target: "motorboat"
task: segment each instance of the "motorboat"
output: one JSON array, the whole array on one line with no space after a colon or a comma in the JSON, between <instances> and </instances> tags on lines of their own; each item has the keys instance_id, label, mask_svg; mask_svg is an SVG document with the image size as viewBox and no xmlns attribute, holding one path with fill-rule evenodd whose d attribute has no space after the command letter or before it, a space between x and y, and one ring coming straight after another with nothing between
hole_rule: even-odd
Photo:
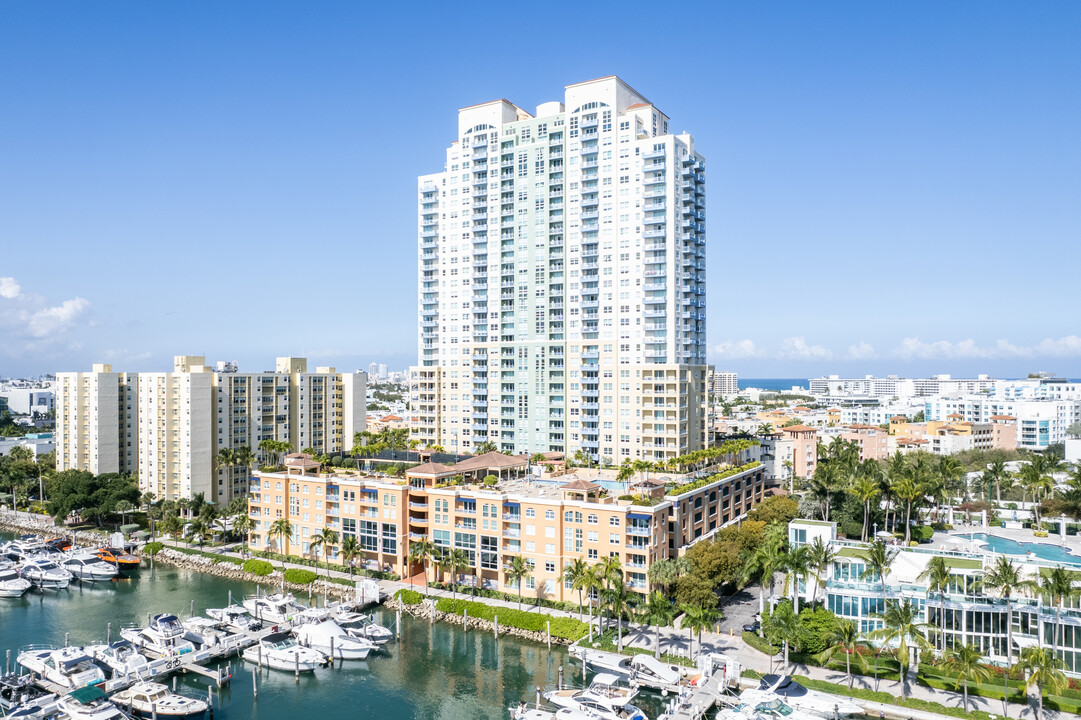
<instances>
[{"instance_id":1,"label":"motorboat","mask_svg":"<svg viewBox=\"0 0 1081 720\"><path fill-rule=\"evenodd\" d=\"M758 690L772 692L793 708L824 718L844 717L864 714L864 708L846 698L808 689L787 675L767 674L762 676Z\"/></svg>"},{"instance_id":2,"label":"motorboat","mask_svg":"<svg viewBox=\"0 0 1081 720\"><path fill-rule=\"evenodd\" d=\"M343 628L348 635L355 638L367 640L377 645L385 644L394 638L393 632L389 629L375 621L374 616L371 615L361 616L362 624L350 626L346 626ZM338 622L339 626L343 623Z\"/></svg>"},{"instance_id":3,"label":"motorboat","mask_svg":"<svg viewBox=\"0 0 1081 720\"><path fill-rule=\"evenodd\" d=\"M578 656L588 667L598 671L612 674L629 683L662 690L676 690L683 682L685 669L673 664L665 663L647 654L637 654L629 657L615 653L602 651L582 652Z\"/></svg>"},{"instance_id":4,"label":"motorboat","mask_svg":"<svg viewBox=\"0 0 1081 720\"><path fill-rule=\"evenodd\" d=\"M5 711L5 720L56 720L58 713L57 701L59 697L54 694L46 694L34 700L10 708Z\"/></svg>"},{"instance_id":5,"label":"motorboat","mask_svg":"<svg viewBox=\"0 0 1081 720\"><path fill-rule=\"evenodd\" d=\"M275 593L277 594L250 596L244 599L243 606L253 617L265 623L278 624L290 621L295 617L309 608L297 602L294 596L290 593L285 594Z\"/></svg>"},{"instance_id":6,"label":"motorboat","mask_svg":"<svg viewBox=\"0 0 1081 720\"><path fill-rule=\"evenodd\" d=\"M201 617L194 617L181 621L185 631L184 637L201 648L205 648L222 644L230 634L221 622L211 618Z\"/></svg>"},{"instance_id":7,"label":"motorboat","mask_svg":"<svg viewBox=\"0 0 1081 720\"><path fill-rule=\"evenodd\" d=\"M106 645L100 645L86 646L85 651L100 664L104 664L109 670L113 677L133 675L137 677L149 676L155 674L150 662L145 656L138 652L134 645L129 640L121 639Z\"/></svg>"},{"instance_id":8,"label":"motorboat","mask_svg":"<svg viewBox=\"0 0 1081 720\"><path fill-rule=\"evenodd\" d=\"M304 608L292 617L293 624L317 624L326 620L330 617L330 610L325 608L306 607L300 606Z\"/></svg>"},{"instance_id":9,"label":"motorboat","mask_svg":"<svg viewBox=\"0 0 1081 720\"><path fill-rule=\"evenodd\" d=\"M755 717L765 720L821 720L821 716L802 710L794 708L778 695L770 691L751 688L741 692L738 697L740 702L735 709L746 715Z\"/></svg>"},{"instance_id":10,"label":"motorboat","mask_svg":"<svg viewBox=\"0 0 1081 720\"><path fill-rule=\"evenodd\" d=\"M10 709L22 706L35 705L42 707L49 705L55 706L56 695L41 689L36 686L34 677L29 674L18 675L13 673L0 676L0 707L6 715Z\"/></svg>"},{"instance_id":11,"label":"motorboat","mask_svg":"<svg viewBox=\"0 0 1081 720\"><path fill-rule=\"evenodd\" d=\"M118 708L107 700L103 691L97 687L84 687L60 698L57 703L57 709L60 717L64 720L126 720L127 716Z\"/></svg>"},{"instance_id":12,"label":"motorboat","mask_svg":"<svg viewBox=\"0 0 1081 720\"><path fill-rule=\"evenodd\" d=\"M111 698L112 702L129 711L133 716L141 718L165 718L169 720L200 720L205 716L209 706L206 701L188 697L172 692L165 684L144 681L136 683L130 687L114 694Z\"/></svg>"},{"instance_id":13,"label":"motorboat","mask_svg":"<svg viewBox=\"0 0 1081 720\"><path fill-rule=\"evenodd\" d=\"M24 561L20 569L20 575L31 582L33 586L43 589L62 589L68 587L74 576L71 572L59 566L51 560L39 557L33 557Z\"/></svg>"},{"instance_id":14,"label":"motorboat","mask_svg":"<svg viewBox=\"0 0 1081 720\"><path fill-rule=\"evenodd\" d=\"M141 563L139 558L120 548L110 547L101 547L96 552L99 559L113 565L121 572L127 573L139 568Z\"/></svg>"},{"instance_id":15,"label":"motorboat","mask_svg":"<svg viewBox=\"0 0 1081 720\"><path fill-rule=\"evenodd\" d=\"M122 637L132 643L136 648L150 652L160 656L181 655L195 651L195 645L184 637L185 629L175 614L160 614L153 617L146 628L125 628L120 631Z\"/></svg>"},{"instance_id":16,"label":"motorboat","mask_svg":"<svg viewBox=\"0 0 1081 720\"><path fill-rule=\"evenodd\" d=\"M235 603L225 608L215 608L206 610L206 615L229 628L239 631L257 630L262 628L263 624L252 616L244 606Z\"/></svg>"},{"instance_id":17,"label":"motorboat","mask_svg":"<svg viewBox=\"0 0 1081 720\"><path fill-rule=\"evenodd\" d=\"M74 547L73 541L70 537L62 536L51 538L44 540L45 544L62 552L66 552L71 551Z\"/></svg>"},{"instance_id":18,"label":"motorboat","mask_svg":"<svg viewBox=\"0 0 1081 720\"><path fill-rule=\"evenodd\" d=\"M241 655L245 660L279 670L308 672L326 664L328 658L317 650L301 647L293 636L288 631L268 634L256 644L245 649Z\"/></svg>"},{"instance_id":19,"label":"motorboat","mask_svg":"<svg viewBox=\"0 0 1081 720\"><path fill-rule=\"evenodd\" d=\"M20 597L32 587L30 581L21 577L19 569L11 562L6 560L0 560L0 597L5 597L9 598Z\"/></svg>"},{"instance_id":20,"label":"motorboat","mask_svg":"<svg viewBox=\"0 0 1081 720\"><path fill-rule=\"evenodd\" d=\"M596 720L597 716L586 711L569 708L563 708L553 711L536 708L530 708L524 701L516 708L510 708L512 720Z\"/></svg>"},{"instance_id":21,"label":"motorboat","mask_svg":"<svg viewBox=\"0 0 1081 720\"><path fill-rule=\"evenodd\" d=\"M325 620L319 623L301 625L294 630L294 635L302 646L314 649L334 659L353 660L363 660L374 650L379 648L373 643L365 639L353 637L331 620Z\"/></svg>"},{"instance_id":22,"label":"motorboat","mask_svg":"<svg viewBox=\"0 0 1081 720\"><path fill-rule=\"evenodd\" d=\"M543 695L547 701L562 708L569 708L591 713L601 720L646 720L644 713L637 707L628 703L637 693L636 689L619 684L619 677L610 673L600 673L594 677L590 686L584 689L560 689L547 692Z\"/></svg>"},{"instance_id":23,"label":"motorboat","mask_svg":"<svg viewBox=\"0 0 1081 720\"><path fill-rule=\"evenodd\" d=\"M104 672L81 647L47 648L31 646L21 651L17 657L17 663L27 670L63 688L76 689L105 682Z\"/></svg>"},{"instance_id":24,"label":"motorboat","mask_svg":"<svg viewBox=\"0 0 1081 720\"><path fill-rule=\"evenodd\" d=\"M60 566L73 574L75 578L83 582L110 581L116 578L119 574L118 568L101 560L94 554L87 552L79 552L59 561Z\"/></svg>"},{"instance_id":25,"label":"motorboat","mask_svg":"<svg viewBox=\"0 0 1081 720\"><path fill-rule=\"evenodd\" d=\"M35 536L31 535L25 535L17 539L4 544L0 549L0 554L2 554L12 561L19 562L27 560L37 555L43 551L45 547L45 543Z\"/></svg>"}]
</instances>

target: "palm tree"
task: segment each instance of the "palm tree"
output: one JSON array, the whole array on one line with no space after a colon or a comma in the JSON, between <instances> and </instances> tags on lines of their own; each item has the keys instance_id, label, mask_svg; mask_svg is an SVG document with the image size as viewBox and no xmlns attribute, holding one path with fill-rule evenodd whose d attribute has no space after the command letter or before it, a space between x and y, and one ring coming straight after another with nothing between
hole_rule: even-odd
<instances>
[{"instance_id":1,"label":"palm tree","mask_svg":"<svg viewBox=\"0 0 1081 720\"><path fill-rule=\"evenodd\" d=\"M428 591L428 585L427 564L430 559L434 557L436 551L436 547L426 536L420 540L416 541L410 543L407 558L410 564L417 563L421 564L425 582L425 595ZM412 572L410 572L410 585L412 588Z\"/></svg>"},{"instance_id":2,"label":"palm tree","mask_svg":"<svg viewBox=\"0 0 1081 720\"><path fill-rule=\"evenodd\" d=\"M799 592L798 583L801 575L806 575L810 567L810 551L808 545L802 545L788 551L784 556L784 569L790 574L791 588L793 600L793 609L798 615L799 609Z\"/></svg>"},{"instance_id":3,"label":"palm tree","mask_svg":"<svg viewBox=\"0 0 1081 720\"><path fill-rule=\"evenodd\" d=\"M592 627L594 619L594 615L592 598L594 593L599 594L606 587L606 583L605 579L601 573L599 563L591 566L580 581L581 587L591 599L590 616L590 632L592 638Z\"/></svg>"},{"instance_id":4,"label":"palm tree","mask_svg":"<svg viewBox=\"0 0 1081 720\"><path fill-rule=\"evenodd\" d=\"M764 594L767 584L770 600L770 609L774 606L773 596L773 575L784 567L785 559L784 554L779 543L767 541L758 547L744 568L744 575L747 580L758 578L760 585L759 599L760 613L764 611Z\"/></svg>"},{"instance_id":5,"label":"palm tree","mask_svg":"<svg viewBox=\"0 0 1081 720\"><path fill-rule=\"evenodd\" d=\"M672 584L689 571L689 563L684 555L673 559L663 558L651 564L647 572L647 578L651 586L660 586L667 595Z\"/></svg>"},{"instance_id":6,"label":"palm tree","mask_svg":"<svg viewBox=\"0 0 1081 720\"><path fill-rule=\"evenodd\" d=\"M660 628L671 623L675 614L675 609L673 605L664 594L658 591L652 591L648 597L643 607L643 619L656 628L654 657L660 658Z\"/></svg>"},{"instance_id":7,"label":"palm tree","mask_svg":"<svg viewBox=\"0 0 1081 720\"><path fill-rule=\"evenodd\" d=\"M628 590L626 585L621 580L614 583L604 594L607 599L608 607L616 620L617 628L617 651L622 653L622 620L624 612L630 609L637 603L638 595Z\"/></svg>"},{"instance_id":8,"label":"palm tree","mask_svg":"<svg viewBox=\"0 0 1081 720\"><path fill-rule=\"evenodd\" d=\"M712 628L718 618L717 609L685 604L680 606L684 614L679 627L689 630L689 640L692 644L693 651L693 633L697 631L699 647L699 653L702 645L701 636L703 629Z\"/></svg>"},{"instance_id":9,"label":"palm tree","mask_svg":"<svg viewBox=\"0 0 1081 720\"><path fill-rule=\"evenodd\" d=\"M846 673L850 691L853 685L853 677L851 671L851 660L854 654L856 658L857 665L861 670L865 668L866 661L859 651L864 645L861 635L855 622L847 619L839 618L836 624L827 637L828 647L816 657L824 665L833 659L834 655L839 652L844 653L846 662Z\"/></svg>"},{"instance_id":10,"label":"palm tree","mask_svg":"<svg viewBox=\"0 0 1081 720\"><path fill-rule=\"evenodd\" d=\"M124 524L126 514L130 512L134 509L133 504L126 500L119 500L116 504L114 510L121 515L121 525Z\"/></svg>"},{"instance_id":11,"label":"palm tree","mask_svg":"<svg viewBox=\"0 0 1081 720\"><path fill-rule=\"evenodd\" d=\"M883 602L886 598L886 580L891 571L892 563L900 551L898 548L888 546L882 541L877 539L869 544L865 560L866 568L861 574L860 579L871 581L877 578L881 581Z\"/></svg>"},{"instance_id":12,"label":"palm tree","mask_svg":"<svg viewBox=\"0 0 1081 720\"><path fill-rule=\"evenodd\" d=\"M456 596L456 588L458 575L470 567L469 558L464 549L452 549L444 559L444 568L451 573L451 583L452 597Z\"/></svg>"},{"instance_id":13,"label":"palm tree","mask_svg":"<svg viewBox=\"0 0 1081 720\"><path fill-rule=\"evenodd\" d=\"M948 455L939 458L938 472L944 482L944 487L951 495L957 489L959 484L965 476L965 466L955 457ZM963 498L967 499L968 495L967 484L960 488ZM938 510L936 508L936 523Z\"/></svg>"},{"instance_id":14,"label":"palm tree","mask_svg":"<svg viewBox=\"0 0 1081 720\"><path fill-rule=\"evenodd\" d=\"M903 476L893 484L893 493L901 500L905 501L906 510L905 519L905 533L904 542L907 547L911 537L911 517L913 502L924 495L923 488L917 478L915 471L910 469L909 473Z\"/></svg>"},{"instance_id":15,"label":"palm tree","mask_svg":"<svg viewBox=\"0 0 1081 720\"><path fill-rule=\"evenodd\" d=\"M216 471L221 469L230 468L236 464L236 455L234 450L230 448L222 448L217 453L214 460L214 470Z\"/></svg>"},{"instance_id":16,"label":"palm tree","mask_svg":"<svg viewBox=\"0 0 1081 720\"><path fill-rule=\"evenodd\" d=\"M310 540L310 548L312 553L317 557L319 549L322 548L325 556L327 568L327 576L329 581L330 563L330 549L339 543L339 535L335 530L328 527L327 526L313 535Z\"/></svg>"},{"instance_id":17,"label":"palm tree","mask_svg":"<svg viewBox=\"0 0 1081 720\"><path fill-rule=\"evenodd\" d=\"M280 548L284 556L288 557L289 553L289 545L291 542L294 534L292 524L285 518L281 518L276 520L272 523L269 531L269 535L278 539ZM283 559L283 573L285 567Z\"/></svg>"},{"instance_id":18,"label":"palm tree","mask_svg":"<svg viewBox=\"0 0 1081 720\"><path fill-rule=\"evenodd\" d=\"M883 620L885 626L870 633L871 638L880 639L887 645L896 642L896 654L899 664L899 678L901 685L902 700L906 697L905 677L910 647L910 642L920 648L932 649L924 634L928 624L918 621L918 611L907 599L902 602L888 602L884 613L876 613L871 616Z\"/></svg>"},{"instance_id":19,"label":"palm tree","mask_svg":"<svg viewBox=\"0 0 1081 720\"><path fill-rule=\"evenodd\" d=\"M573 589L577 590L579 595L579 615L581 621L583 614L583 582L586 576L589 572L589 568L586 562L581 558L576 558L565 566L563 577L564 583L569 583Z\"/></svg>"},{"instance_id":20,"label":"palm tree","mask_svg":"<svg viewBox=\"0 0 1081 720\"><path fill-rule=\"evenodd\" d=\"M853 485L851 489L853 494L863 505L864 512L862 533L860 538L863 542L867 541L870 522L870 507L871 501L881 493L879 485L872 477L865 475L861 475Z\"/></svg>"},{"instance_id":21,"label":"palm tree","mask_svg":"<svg viewBox=\"0 0 1081 720\"><path fill-rule=\"evenodd\" d=\"M818 589L823 583L824 579L828 578L828 572L832 566L836 557L836 551L828 544L822 542L821 538L817 537L808 546L808 555L809 567L813 572L816 583L812 597L812 608L816 602Z\"/></svg>"},{"instance_id":22,"label":"palm tree","mask_svg":"<svg viewBox=\"0 0 1081 720\"><path fill-rule=\"evenodd\" d=\"M997 590L999 594L1006 602L1008 620L1007 625L1007 670L1012 664L1012 596L1015 591L1037 591L1038 583L1031 579L1023 579L1021 568L1013 563L1009 558L1000 555L993 566L985 572L983 580L984 587L993 590Z\"/></svg>"},{"instance_id":23,"label":"palm tree","mask_svg":"<svg viewBox=\"0 0 1081 720\"><path fill-rule=\"evenodd\" d=\"M348 566L351 579L353 574L353 562L356 558L361 556L363 551L355 535L350 534L346 534L342 539L339 553L344 564Z\"/></svg>"},{"instance_id":24,"label":"palm tree","mask_svg":"<svg viewBox=\"0 0 1081 720\"><path fill-rule=\"evenodd\" d=\"M1021 650L1020 666L1026 674L1026 690L1036 686L1038 701L1038 720L1043 717L1043 699L1044 689L1053 693L1061 691L1066 682L1066 678L1061 669L1066 666L1053 650L1043 647L1028 647Z\"/></svg>"},{"instance_id":25,"label":"palm tree","mask_svg":"<svg viewBox=\"0 0 1081 720\"><path fill-rule=\"evenodd\" d=\"M490 452L494 452L498 449L496 444L489 440L481 443L475 447L475 454L480 455L485 454Z\"/></svg>"},{"instance_id":26,"label":"palm tree","mask_svg":"<svg viewBox=\"0 0 1081 720\"><path fill-rule=\"evenodd\" d=\"M616 556L608 556L599 561L596 566L598 574L604 579L604 591L603 596L610 599L610 592L616 585L623 586L623 573L619 558ZM610 608L605 606L606 628L607 630L607 619L610 615Z\"/></svg>"},{"instance_id":27,"label":"palm tree","mask_svg":"<svg viewBox=\"0 0 1081 720\"><path fill-rule=\"evenodd\" d=\"M189 522L185 534L185 538L190 543L197 539L198 543L201 548L210 529L207 523L202 518L196 517Z\"/></svg>"},{"instance_id":28,"label":"palm tree","mask_svg":"<svg viewBox=\"0 0 1081 720\"><path fill-rule=\"evenodd\" d=\"M976 646L968 644L958 644L945 653L942 665L946 669L957 674L955 688L963 683L963 703L964 711L968 713L968 689L970 680L978 682L987 680L992 676L989 670L981 661L983 656L981 650Z\"/></svg>"},{"instance_id":29,"label":"palm tree","mask_svg":"<svg viewBox=\"0 0 1081 720\"><path fill-rule=\"evenodd\" d=\"M951 577L950 569L944 556L937 555L931 558L923 572L918 575L917 579L928 581L928 593L937 593L941 604L939 611L941 626L940 632L941 636L941 652L946 653L946 592L950 589Z\"/></svg>"},{"instance_id":30,"label":"palm tree","mask_svg":"<svg viewBox=\"0 0 1081 720\"><path fill-rule=\"evenodd\" d=\"M1008 484L1010 474L1006 465L1006 461L1002 458L996 458L988 464L987 468L990 475L994 479L996 498L996 502L1001 503L1001 491L1004 480Z\"/></svg>"},{"instance_id":31,"label":"palm tree","mask_svg":"<svg viewBox=\"0 0 1081 720\"><path fill-rule=\"evenodd\" d=\"M1061 567L1056 567L1040 579L1039 586L1041 593L1048 595L1051 603L1055 605L1056 613L1056 622L1057 628L1053 636L1053 648L1057 651L1060 645L1063 626L1061 622L1061 611L1065 600L1078 596L1078 591L1074 586L1070 572Z\"/></svg>"},{"instance_id":32,"label":"palm tree","mask_svg":"<svg viewBox=\"0 0 1081 720\"><path fill-rule=\"evenodd\" d=\"M247 535L255 528L255 523L249 515L245 513L233 516L232 525L232 532L245 537L245 542L247 545Z\"/></svg>"},{"instance_id":33,"label":"palm tree","mask_svg":"<svg viewBox=\"0 0 1081 720\"><path fill-rule=\"evenodd\" d=\"M522 580L530 576L531 568L528 562L520 556L511 556L509 564L504 567L504 572L507 577L512 583L517 585L519 610L521 609L522 599Z\"/></svg>"},{"instance_id":34,"label":"palm tree","mask_svg":"<svg viewBox=\"0 0 1081 720\"><path fill-rule=\"evenodd\" d=\"M769 627L770 635L781 638L783 645L783 653L784 664L788 666L790 641L798 650L800 646L800 625L798 616L794 611L788 612L786 606L780 606L777 612L772 613L766 621Z\"/></svg>"},{"instance_id":35,"label":"palm tree","mask_svg":"<svg viewBox=\"0 0 1081 720\"><path fill-rule=\"evenodd\" d=\"M772 435L773 431L772 424L768 423L763 423L758 426L756 433L757 435L764 436Z\"/></svg>"},{"instance_id":36,"label":"palm tree","mask_svg":"<svg viewBox=\"0 0 1081 720\"><path fill-rule=\"evenodd\" d=\"M178 515L170 514L165 517L162 523L162 530L168 535L172 536L175 540L179 535L183 529L183 523Z\"/></svg>"}]
</instances>

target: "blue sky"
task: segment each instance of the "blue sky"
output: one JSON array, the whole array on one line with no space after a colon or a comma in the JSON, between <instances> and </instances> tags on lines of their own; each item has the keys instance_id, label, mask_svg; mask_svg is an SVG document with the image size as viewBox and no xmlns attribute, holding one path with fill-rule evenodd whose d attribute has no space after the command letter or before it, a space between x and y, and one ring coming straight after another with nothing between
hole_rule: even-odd
<instances>
[{"instance_id":1,"label":"blue sky","mask_svg":"<svg viewBox=\"0 0 1081 720\"><path fill-rule=\"evenodd\" d=\"M637 11L628 2L490 6L309 3L252 2L2 3L0 19L0 376L80 369L102 360L128 370L167 369L175 353L239 361L247 371L270 368L276 355L305 354L316 363L351 369L377 360L403 369L416 355L416 175L438 170L460 107L503 96L527 108L561 97L564 84L617 73L695 136L708 164L709 361L752 377L876 372L1020 375L1036 369L1081 376L1076 255L1081 219L1081 3L672 2Z\"/></svg>"}]
</instances>

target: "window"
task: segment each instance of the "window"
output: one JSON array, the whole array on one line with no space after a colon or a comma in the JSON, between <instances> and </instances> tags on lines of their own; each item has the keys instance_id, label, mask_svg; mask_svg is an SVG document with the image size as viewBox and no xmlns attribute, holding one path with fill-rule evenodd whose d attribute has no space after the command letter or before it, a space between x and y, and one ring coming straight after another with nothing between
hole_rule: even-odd
<instances>
[{"instance_id":1,"label":"window","mask_svg":"<svg viewBox=\"0 0 1081 720\"><path fill-rule=\"evenodd\" d=\"M545 561L545 571L549 573L555 573L555 563L550 561Z\"/></svg>"},{"instance_id":2,"label":"window","mask_svg":"<svg viewBox=\"0 0 1081 720\"><path fill-rule=\"evenodd\" d=\"M555 520L555 512L556 511L549 509L545 511L545 519L548 520Z\"/></svg>"},{"instance_id":3,"label":"window","mask_svg":"<svg viewBox=\"0 0 1081 720\"><path fill-rule=\"evenodd\" d=\"M589 514L587 520L589 525L590 524L598 524L598 516L594 514Z\"/></svg>"},{"instance_id":4,"label":"window","mask_svg":"<svg viewBox=\"0 0 1081 720\"><path fill-rule=\"evenodd\" d=\"M525 516L528 518L534 518L536 514L536 512L534 508L526 508L525 512Z\"/></svg>"},{"instance_id":5,"label":"window","mask_svg":"<svg viewBox=\"0 0 1081 720\"><path fill-rule=\"evenodd\" d=\"M609 520L610 527L611 526L617 527L620 526L620 518L617 516L611 516Z\"/></svg>"}]
</instances>

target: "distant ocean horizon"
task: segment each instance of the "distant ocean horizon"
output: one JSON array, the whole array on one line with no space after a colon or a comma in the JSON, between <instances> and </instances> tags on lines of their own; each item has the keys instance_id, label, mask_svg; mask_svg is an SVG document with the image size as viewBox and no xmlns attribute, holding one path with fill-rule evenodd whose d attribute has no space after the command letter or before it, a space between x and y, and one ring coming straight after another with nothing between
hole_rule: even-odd
<instances>
[{"instance_id":1,"label":"distant ocean horizon","mask_svg":"<svg viewBox=\"0 0 1081 720\"><path fill-rule=\"evenodd\" d=\"M766 390L779 391L785 391L790 390L793 386L797 386L807 388L810 380L806 378L744 378L740 377L738 380L738 386L741 390L749 387Z\"/></svg>"}]
</instances>

